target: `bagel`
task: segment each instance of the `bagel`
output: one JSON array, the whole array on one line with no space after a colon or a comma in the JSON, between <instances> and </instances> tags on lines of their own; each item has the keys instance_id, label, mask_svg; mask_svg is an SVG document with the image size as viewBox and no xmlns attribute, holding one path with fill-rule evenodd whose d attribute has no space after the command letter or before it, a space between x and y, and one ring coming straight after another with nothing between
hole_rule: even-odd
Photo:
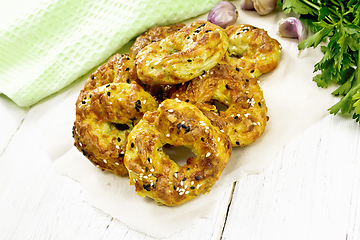
<instances>
[{"instance_id":1,"label":"bagel","mask_svg":"<svg viewBox=\"0 0 360 240\"><path fill-rule=\"evenodd\" d=\"M146 30L143 34L136 38L136 39L130 50L129 54L131 58L136 58L137 53L142 49L151 43L159 41L165 38L181 29L181 28L185 26L185 24L181 23L176 23L176 24L168 26L157 27L153 27Z\"/></svg>"},{"instance_id":2,"label":"bagel","mask_svg":"<svg viewBox=\"0 0 360 240\"><path fill-rule=\"evenodd\" d=\"M132 58L127 54L119 54L117 53L108 59L108 61L97 68L95 72L91 74L87 81L85 83L84 87L84 91L90 91L96 88L110 83L114 83L125 82L129 83L133 81L137 81L137 76L134 62L134 58Z\"/></svg>"},{"instance_id":3,"label":"bagel","mask_svg":"<svg viewBox=\"0 0 360 240\"><path fill-rule=\"evenodd\" d=\"M238 67L250 73L254 77L259 77L261 74L269 72L277 67L280 57L282 48L279 42L275 39L270 37L264 29L258 28L250 25L242 24L240 25L232 25L225 28L225 31L229 39L229 46L224 58L225 62Z\"/></svg>"},{"instance_id":4,"label":"bagel","mask_svg":"<svg viewBox=\"0 0 360 240\"><path fill-rule=\"evenodd\" d=\"M104 170L108 170L118 175L126 175L127 171L123 163L124 152L126 148L127 136L146 111L152 111L156 110L158 105L154 98L148 93L143 90L141 86L133 82L134 83L113 83L101 86L87 93L81 102L78 102L76 106L76 117L73 128L74 145L80 151L96 166Z\"/></svg>"},{"instance_id":5,"label":"bagel","mask_svg":"<svg viewBox=\"0 0 360 240\"><path fill-rule=\"evenodd\" d=\"M223 119L226 124L219 125L218 123L213 123L226 132L230 138L233 146L237 146L242 147L250 144L262 135L265 129L268 118L267 115L267 109L264 97L257 78L253 78L245 72L243 72L237 67L227 64L220 64L191 81L180 86L170 94L170 98L174 98L194 104L205 103L212 103L216 100L227 107L224 111L217 110L216 106L211 107L204 105L198 106L208 118L212 119L216 115Z\"/></svg>"},{"instance_id":6,"label":"bagel","mask_svg":"<svg viewBox=\"0 0 360 240\"><path fill-rule=\"evenodd\" d=\"M200 75L205 71L213 67L223 58L228 46L228 38L223 29L209 22L203 21L196 21L187 25L180 30L160 41L152 43L141 50L137 55L135 61L138 77L142 82L149 85L164 84L174 84L186 82Z\"/></svg>"},{"instance_id":7,"label":"bagel","mask_svg":"<svg viewBox=\"0 0 360 240\"><path fill-rule=\"evenodd\" d=\"M202 192L208 192L217 180L224 169L230 157L232 149L231 142L227 135L221 132L220 129L212 125L210 121L198 108L191 104L177 100L168 99L160 104L157 111L147 112L137 125L134 128L129 135L124 160L124 164L128 170L131 185L135 185L135 189L137 194L143 197L149 197L159 204L171 206L183 203L197 196ZM185 165L180 166L170 158L163 150L163 146L168 144L174 146L184 146L190 148L196 156L188 158Z\"/></svg>"}]
</instances>

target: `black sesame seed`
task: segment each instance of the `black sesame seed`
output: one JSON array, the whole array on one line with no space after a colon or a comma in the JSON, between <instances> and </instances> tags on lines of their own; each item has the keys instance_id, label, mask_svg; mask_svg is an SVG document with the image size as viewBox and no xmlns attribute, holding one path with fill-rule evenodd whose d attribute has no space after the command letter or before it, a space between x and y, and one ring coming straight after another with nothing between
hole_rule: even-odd
<instances>
[{"instance_id":1,"label":"black sesame seed","mask_svg":"<svg viewBox=\"0 0 360 240\"><path fill-rule=\"evenodd\" d=\"M121 141L120 137L118 137L117 140L119 143Z\"/></svg>"},{"instance_id":2,"label":"black sesame seed","mask_svg":"<svg viewBox=\"0 0 360 240\"><path fill-rule=\"evenodd\" d=\"M251 70L250 73L253 73L254 71L255 70Z\"/></svg>"},{"instance_id":3,"label":"black sesame seed","mask_svg":"<svg viewBox=\"0 0 360 240\"><path fill-rule=\"evenodd\" d=\"M177 133L179 133L181 129L181 123L177 124Z\"/></svg>"},{"instance_id":4,"label":"black sesame seed","mask_svg":"<svg viewBox=\"0 0 360 240\"><path fill-rule=\"evenodd\" d=\"M238 141L236 141L236 145L240 145L240 142Z\"/></svg>"},{"instance_id":5,"label":"black sesame seed","mask_svg":"<svg viewBox=\"0 0 360 240\"><path fill-rule=\"evenodd\" d=\"M203 141L205 141L204 137L201 137L201 141L205 142Z\"/></svg>"},{"instance_id":6,"label":"black sesame seed","mask_svg":"<svg viewBox=\"0 0 360 240\"><path fill-rule=\"evenodd\" d=\"M186 181L186 177L185 176L182 180L182 181Z\"/></svg>"},{"instance_id":7,"label":"black sesame seed","mask_svg":"<svg viewBox=\"0 0 360 240\"><path fill-rule=\"evenodd\" d=\"M229 86L227 85L225 85L226 89L230 90L229 89Z\"/></svg>"},{"instance_id":8,"label":"black sesame seed","mask_svg":"<svg viewBox=\"0 0 360 240\"><path fill-rule=\"evenodd\" d=\"M123 153L119 153L119 157L124 157L124 154Z\"/></svg>"},{"instance_id":9,"label":"black sesame seed","mask_svg":"<svg viewBox=\"0 0 360 240\"><path fill-rule=\"evenodd\" d=\"M188 59L187 62L192 62L192 60L190 59Z\"/></svg>"},{"instance_id":10,"label":"black sesame seed","mask_svg":"<svg viewBox=\"0 0 360 240\"><path fill-rule=\"evenodd\" d=\"M205 23L202 24L198 27L196 28L200 28L206 25L205 24Z\"/></svg>"},{"instance_id":11,"label":"black sesame seed","mask_svg":"<svg viewBox=\"0 0 360 240\"><path fill-rule=\"evenodd\" d=\"M135 146L134 143L131 143L131 148L133 148Z\"/></svg>"},{"instance_id":12,"label":"black sesame seed","mask_svg":"<svg viewBox=\"0 0 360 240\"><path fill-rule=\"evenodd\" d=\"M82 104L86 104L86 101L82 101Z\"/></svg>"},{"instance_id":13,"label":"black sesame seed","mask_svg":"<svg viewBox=\"0 0 360 240\"><path fill-rule=\"evenodd\" d=\"M84 156L86 156L86 152L83 150L81 150Z\"/></svg>"},{"instance_id":14,"label":"black sesame seed","mask_svg":"<svg viewBox=\"0 0 360 240\"><path fill-rule=\"evenodd\" d=\"M195 179L197 180L201 179L197 176L195 176Z\"/></svg>"},{"instance_id":15,"label":"black sesame seed","mask_svg":"<svg viewBox=\"0 0 360 240\"><path fill-rule=\"evenodd\" d=\"M193 186L190 187L191 189L195 189L195 187Z\"/></svg>"},{"instance_id":16,"label":"black sesame seed","mask_svg":"<svg viewBox=\"0 0 360 240\"><path fill-rule=\"evenodd\" d=\"M176 190L175 184L173 187L174 190Z\"/></svg>"},{"instance_id":17,"label":"black sesame seed","mask_svg":"<svg viewBox=\"0 0 360 240\"><path fill-rule=\"evenodd\" d=\"M89 97L90 99L92 96L92 94L90 94Z\"/></svg>"},{"instance_id":18,"label":"black sesame seed","mask_svg":"<svg viewBox=\"0 0 360 240\"><path fill-rule=\"evenodd\" d=\"M85 101L87 98L87 96L85 96L84 99Z\"/></svg>"},{"instance_id":19,"label":"black sesame seed","mask_svg":"<svg viewBox=\"0 0 360 240\"><path fill-rule=\"evenodd\" d=\"M144 185L143 183L143 188L147 190L148 191L150 191L150 187L151 185L150 184Z\"/></svg>"},{"instance_id":20,"label":"black sesame seed","mask_svg":"<svg viewBox=\"0 0 360 240\"><path fill-rule=\"evenodd\" d=\"M190 39L190 36L188 36L187 39Z\"/></svg>"},{"instance_id":21,"label":"black sesame seed","mask_svg":"<svg viewBox=\"0 0 360 240\"><path fill-rule=\"evenodd\" d=\"M200 32L200 30L196 30L193 32L198 33Z\"/></svg>"},{"instance_id":22,"label":"black sesame seed","mask_svg":"<svg viewBox=\"0 0 360 240\"><path fill-rule=\"evenodd\" d=\"M246 82L249 82L249 79L246 79Z\"/></svg>"},{"instance_id":23,"label":"black sesame seed","mask_svg":"<svg viewBox=\"0 0 360 240\"><path fill-rule=\"evenodd\" d=\"M147 168L146 166L146 173L149 169L148 166Z\"/></svg>"},{"instance_id":24,"label":"black sesame seed","mask_svg":"<svg viewBox=\"0 0 360 240\"><path fill-rule=\"evenodd\" d=\"M127 79L126 82L129 83L130 83L130 79Z\"/></svg>"},{"instance_id":25,"label":"black sesame seed","mask_svg":"<svg viewBox=\"0 0 360 240\"><path fill-rule=\"evenodd\" d=\"M91 77L92 81L94 78L93 74Z\"/></svg>"},{"instance_id":26,"label":"black sesame seed","mask_svg":"<svg viewBox=\"0 0 360 240\"><path fill-rule=\"evenodd\" d=\"M125 70L125 71L129 71L129 70L128 66Z\"/></svg>"},{"instance_id":27,"label":"black sesame seed","mask_svg":"<svg viewBox=\"0 0 360 240\"><path fill-rule=\"evenodd\" d=\"M189 99L187 99L184 101L188 103L189 101Z\"/></svg>"},{"instance_id":28,"label":"black sesame seed","mask_svg":"<svg viewBox=\"0 0 360 240\"><path fill-rule=\"evenodd\" d=\"M261 108L261 103L259 102L258 103L258 104Z\"/></svg>"},{"instance_id":29,"label":"black sesame seed","mask_svg":"<svg viewBox=\"0 0 360 240\"><path fill-rule=\"evenodd\" d=\"M207 30L205 31L206 33L211 32L211 30Z\"/></svg>"},{"instance_id":30,"label":"black sesame seed","mask_svg":"<svg viewBox=\"0 0 360 240\"><path fill-rule=\"evenodd\" d=\"M235 116L234 119L237 120L238 118L238 116Z\"/></svg>"},{"instance_id":31,"label":"black sesame seed","mask_svg":"<svg viewBox=\"0 0 360 240\"><path fill-rule=\"evenodd\" d=\"M109 84L107 85L105 86L108 87L111 85Z\"/></svg>"},{"instance_id":32,"label":"black sesame seed","mask_svg":"<svg viewBox=\"0 0 360 240\"><path fill-rule=\"evenodd\" d=\"M146 161L151 162L151 159L149 158L146 159L148 160Z\"/></svg>"},{"instance_id":33,"label":"black sesame seed","mask_svg":"<svg viewBox=\"0 0 360 240\"><path fill-rule=\"evenodd\" d=\"M110 96L110 92L107 92L107 95Z\"/></svg>"},{"instance_id":34,"label":"black sesame seed","mask_svg":"<svg viewBox=\"0 0 360 240\"><path fill-rule=\"evenodd\" d=\"M236 66L236 71L240 71L241 70L237 67Z\"/></svg>"},{"instance_id":35,"label":"black sesame seed","mask_svg":"<svg viewBox=\"0 0 360 240\"><path fill-rule=\"evenodd\" d=\"M190 170L190 168L187 168L187 170Z\"/></svg>"}]
</instances>

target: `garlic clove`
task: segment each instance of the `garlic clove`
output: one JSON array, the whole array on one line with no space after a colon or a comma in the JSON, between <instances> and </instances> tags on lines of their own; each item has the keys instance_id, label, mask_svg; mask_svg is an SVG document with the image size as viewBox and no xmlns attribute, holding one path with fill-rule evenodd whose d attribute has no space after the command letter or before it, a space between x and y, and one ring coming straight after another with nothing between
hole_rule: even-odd
<instances>
[{"instance_id":1,"label":"garlic clove","mask_svg":"<svg viewBox=\"0 0 360 240\"><path fill-rule=\"evenodd\" d=\"M254 7L258 14L261 15L265 15L273 11L275 8L277 4L277 0L253 0Z\"/></svg>"},{"instance_id":2,"label":"garlic clove","mask_svg":"<svg viewBox=\"0 0 360 240\"><path fill-rule=\"evenodd\" d=\"M289 17L285 19L281 19L278 23L278 34L283 37L293 38L297 38L299 41L300 42L304 39L305 35L305 27L302 21L299 19L295 17Z\"/></svg>"},{"instance_id":3,"label":"garlic clove","mask_svg":"<svg viewBox=\"0 0 360 240\"><path fill-rule=\"evenodd\" d=\"M252 10L254 9L254 5L252 0L241 0L240 3L240 8L244 10Z\"/></svg>"},{"instance_id":4,"label":"garlic clove","mask_svg":"<svg viewBox=\"0 0 360 240\"><path fill-rule=\"evenodd\" d=\"M224 28L231 25L235 23L238 17L238 12L234 4L228 1L221 1L212 8L208 15L208 17L207 21L208 21L223 28Z\"/></svg>"}]
</instances>

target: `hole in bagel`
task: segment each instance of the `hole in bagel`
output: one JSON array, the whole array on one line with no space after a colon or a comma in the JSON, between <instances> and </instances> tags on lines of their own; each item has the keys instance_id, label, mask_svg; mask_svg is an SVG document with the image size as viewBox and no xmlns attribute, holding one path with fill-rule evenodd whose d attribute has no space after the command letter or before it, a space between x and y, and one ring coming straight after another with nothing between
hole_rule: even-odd
<instances>
[{"instance_id":1,"label":"hole in bagel","mask_svg":"<svg viewBox=\"0 0 360 240\"><path fill-rule=\"evenodd\" d=\"M126 124L113 123L117 130L122 131L130 129L130 127Z\"/></svg>"},{"instance_id":2,"label":"hole in bagel","mask_svg":"<svg viewBox=\"0 0 360 240\"><path fill-rule=\"evenodd\" d=\"M222 111L226 111L228 108L226 105L216 100L214 100L213 104L215 105L217 110Z\"/></svg>"},{"instance_id":3,"label":"hole in bagel","mask_svg":"<svg viewBox=\"0 0 360 240\"><path fill-rule=\"evenodd\" d=\"M163 148L164 153L168 155L170 158L172 160L178 164L180 166L182 166L186 164L187 163L187 159L191 157L196 157L196 155L188 148L184 146L175 146L166 144Z\"/></svg>"}]
</instances>

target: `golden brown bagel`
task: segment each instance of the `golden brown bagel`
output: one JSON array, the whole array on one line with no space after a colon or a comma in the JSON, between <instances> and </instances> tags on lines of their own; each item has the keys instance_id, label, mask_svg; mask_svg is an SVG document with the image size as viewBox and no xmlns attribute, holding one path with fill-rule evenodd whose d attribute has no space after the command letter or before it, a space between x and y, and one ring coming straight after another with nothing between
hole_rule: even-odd
<instances>
[{"instance_id":1,"label":"golden brown bagel","mask_svg":"<svg viewBox=\"0 0 360 240\"><path fill-rule=\"evenodd\" d=\"M187 25L180 30L160 41L152 43L141 50L136 57L136 61L138 78L147 85L165 84L174 84L186 82L200 75L205 71L213 67L223 58L228 46L228 38L223 29L209 22L203 21L197 21Z\"/></svg>"},{"instance_id":2,"label":"golden brown bagel","mask_svg":"<svg viewBox=\"0 0 360 240\"><path fill-rule=\"evenodd\" d=\"M228 64L234 65L250 73L254 77L259 77L261 74L269 72L277 67L280 57L282 48L279 42L275 39L270 37L264 29L258 28L250 25L242 24L240 25L234 25L226 27L225 31L229 38L229 46L224 59Z\"/></svg>"},{"instance_id":3,"label":"golden brown bagel","mask_svg":"<svg viewBox=\"0 0 360 240\"><path fill-rule=\"evenodd\" d=\"M142 89L139 85L134 82L130 84L126 83L113 83L101 86L87 93L82 100L77 103L76 108L76 118L73 129L74 145L96 166L104 170L109 170L118 175L126 175L127 171L123 163L123 159L128 135L135 125L142 117L145 112L151 110L156 110L158 105L153 97Z\"/></svg>"},{"instance_id":4,"label":"golden brown bagel","mask_svg":"<svg viewBox=\"0 0 360 240\"><path fill-rule=\"evenodd\" d=\"M175 91L171 93L171 98L175 98L195 104L202 103L210 103L215 100L225 105L227 109L224 111L219 111L214 105L212 109L205 105L198 106L211 120L213 115L219 115L227 125L220 124L212 122L226 132L229 136L233 145L242 147L250 144L262 135L265 129L267 121L267 109L261 88L258 83L258 79L250 77L247 73L242 72L239 68L228 64L219 64L199 77L189 82L182 85Z\"/></svg>"},{"instance_id":5,"label":"golden brown bagel","mask_svg":"<svg viewBox=\"0 0 360 240\"><path fill-rule=\"evenodd\" d=\"M134 128L129 135L125 154L124 163L129 172L131 184L135 185L136 193L143 197L147 196L155 200L158 204L162 204L170 206L183 203L195 197L202 192L208 192L219 177L226 165L230 157L232 148L230 140L227 135L221 132L219 128L213 126L208 118L204 116L200 110L191 104L171 99L167 99L159 106L158 110L153 112L147 112L142 119ZM184 146L190 148L196 157L187 158L187 163L180 167L176 162L172 161L162 148L166 144L177 146Z\"/></svg>"}]
</instances>

